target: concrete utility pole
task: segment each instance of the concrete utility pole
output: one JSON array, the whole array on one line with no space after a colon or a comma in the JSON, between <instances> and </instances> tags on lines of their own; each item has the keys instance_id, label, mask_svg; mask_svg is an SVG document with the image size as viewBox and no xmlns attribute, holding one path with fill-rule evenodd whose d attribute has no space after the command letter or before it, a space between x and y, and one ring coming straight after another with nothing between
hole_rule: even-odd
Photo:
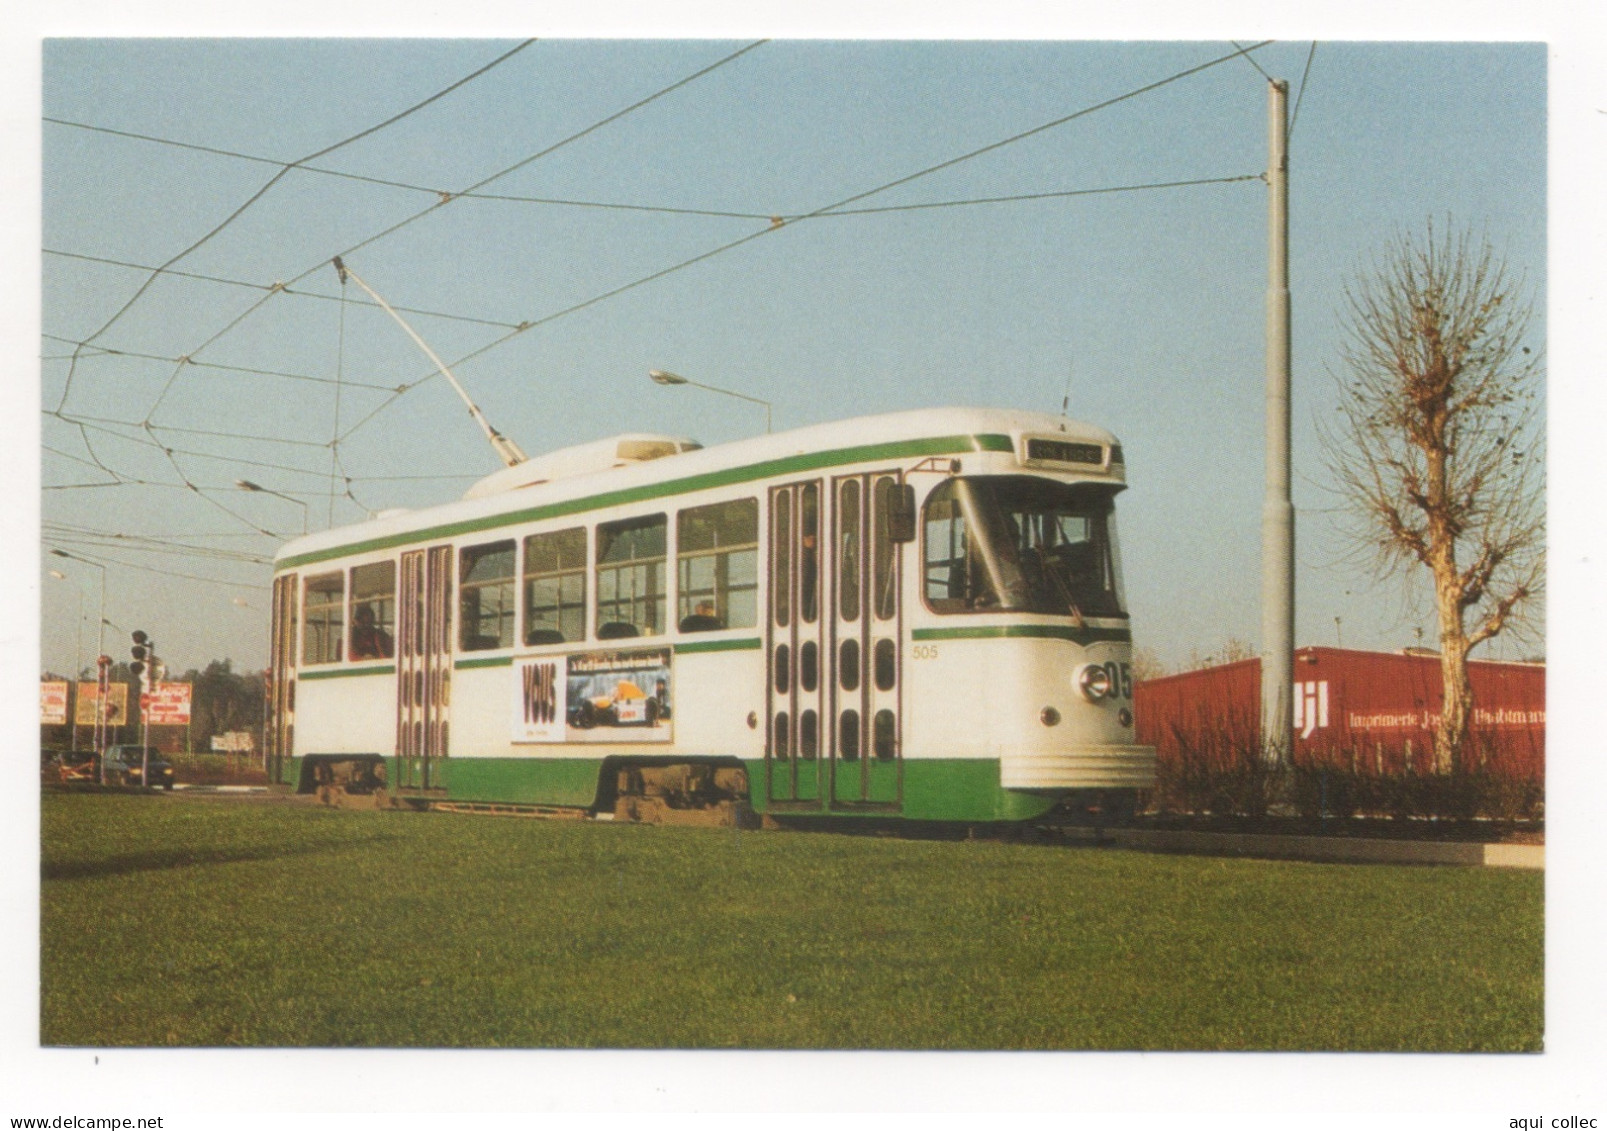
<instances>
[{"instance_id":1,"label":"concrete utility pole","mask_svg":"<svg viewBox=\"0 0 1607 1131\"><path fill-rule=\"evenodd\" d=\"M1262 560L1261 724L1263 764L1281 776L1291 769L1294 594L1294 514L1291 492L1290 422L1291 418L1291 324L1288 267L1288 230L1287 81L1269 82L1269 162L1266 178L1269 190L1269 278L1266 309L1266 454Z\"/></svg>"}]
</instances>

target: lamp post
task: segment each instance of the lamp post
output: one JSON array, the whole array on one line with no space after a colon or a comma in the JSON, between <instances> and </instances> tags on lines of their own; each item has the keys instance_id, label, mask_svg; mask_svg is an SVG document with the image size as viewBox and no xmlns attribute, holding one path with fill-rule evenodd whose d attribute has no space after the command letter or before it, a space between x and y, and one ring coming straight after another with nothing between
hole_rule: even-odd
<instances>
[{"instance_id":1,"label":"lamp post","mask_svg":"<svg viewBox=\"0 0 1607 1131\"><path fill-rule=\"evenodd\" d=\"M74 589L77 599L76 641L75 648L75 664L72 680L74 696L82 673L82 648L83 590L75 585ZM76 708L70 722L70 749L78 749L76 730ZM62 581L70 580L67 574L60 570L51 569L47 572L52 578Z\"/></svg>"},{"instance_id":2,"label":"lamp post","mask_svg":"<svg viewBox=\"0 0 1607 1131\"><path fill-rule=\"evenodd\" d=\"M766 434L772 432L772 406L771 402L729 390L697 382L667 371L652 368L648 374L651 380L659 385L670 386L686 385L744 400L765 407Z\"/></svg>"},{"instance_id":3,"label":"lamp post","mask_svg":"<svg viewBox=\"0 0 1607 1131\"><path fill-rule=\"evenodd\" d=\"M235 480L235 486L240 490L256 493L265 493L290 502L301 507L303 520L302 527L302 534L306 535L308 531L308 504L303 501L244 479Z\"/></svg>"},{"instance_id":4,"label":"lamp post","mask_svg":"<svg viewBox=\"0 0 1607 1131\"><path fill-rule=\"evenodd\" d=\"M97 634L97 671L102 669L100 658L104 656L105 598L107 569L104 565L77 556L61 549L52 549L52 555L100 570L99 601L99 612ZM105 784L105 754L107 691L106 681L101 679L96 707L95 739L97 752L100 760L101 785ZM58 570L51 573L59 576Z\"/></svg>"}]
</instances>

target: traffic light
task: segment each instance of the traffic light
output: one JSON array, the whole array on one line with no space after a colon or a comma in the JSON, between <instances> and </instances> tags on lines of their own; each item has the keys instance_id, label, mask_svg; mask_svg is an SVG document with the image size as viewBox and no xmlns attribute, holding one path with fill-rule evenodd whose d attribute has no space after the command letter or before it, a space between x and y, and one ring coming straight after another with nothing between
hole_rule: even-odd
<instances>
[{"instance_id":1,"label":"traffic light","mask_svg":"<svg viewBox=\"0 0 1607 1131\"><path fill-rule=\"evenodd\" d=\"M154 665L155 659L154 644L144 631L137 630L132 633L133 644L131 650L133 660L129 666L131 674L140 680L142 687L149 688L151 679L154 675Z\"/></svg>"}]
</instances>

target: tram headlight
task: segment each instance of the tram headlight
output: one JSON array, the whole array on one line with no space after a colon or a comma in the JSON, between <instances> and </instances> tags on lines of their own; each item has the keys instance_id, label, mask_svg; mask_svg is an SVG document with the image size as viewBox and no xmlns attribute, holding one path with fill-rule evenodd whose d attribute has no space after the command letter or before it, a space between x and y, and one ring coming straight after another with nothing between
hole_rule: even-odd
<instances>
[{"instance_id":1,"label":"tram headlight","mask_svg":"<svg viewBox=\"0 0 1607 1131\"><path fill-rule=\"evenodd\" d=\"M1074 677L1074 681L1079 691L1092 703L1115 694L1115 684L1106 667L1099 664L1086 664L1077 671Z\"/></svg>"}]
</instances>

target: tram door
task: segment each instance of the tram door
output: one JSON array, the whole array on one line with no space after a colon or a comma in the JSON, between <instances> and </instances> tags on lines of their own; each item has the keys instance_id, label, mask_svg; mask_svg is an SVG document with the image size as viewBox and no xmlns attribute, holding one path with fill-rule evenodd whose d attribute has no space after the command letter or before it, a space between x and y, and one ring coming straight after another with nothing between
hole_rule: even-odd
<instances>
[{"instance_id":1,"label":"tram door","mask_svg":"<svg viewBox=\"0 0 1607 1131\"><path fill-rule=\"evenodd\" d=\"M269 721L267 734L270 780L276 783L284 782L289 762L294 755L294 715L296 675L299 575L291 574L276 578L273 584L273 608L270 647L270 680L268 690Z\"/></svg>"},{"instance_id":2,"label":"tram door","mask_svg":"<svg viewBox=\"0 0 1607 1131\"><path fill-rule=\"evenodd\" d=\"M443 762L448 753L451 652L452 547L438 546L402 554L397 619L397 748L400 789L440 789L446 785Z\"/></svg>"},{"instance_id":3,"label":"tram door","mask_svg":"<svg viewBox=\"0 0 1607 1131\"><path fill-rule=\"evenodd\" d=\"M820 534L822 522L822 483L816 480L772 488L770 495L770 606L767 631L768 719L766 758L769 800L780 803L805 803L812 808L819 807L822 797L822 719L826 713L824 618L821 614Z\"/></svg>"},{"instance_id":4,"label":"tram door","mask_svg":"<svg viewBox=\"0 0 1607 1131\"><path fill-rule=\"evenodd\" d=\"M830 797L833 808L898 804L901 792L900 691L900 555L889 525L900 481L897 473L875 473L834 479L831 565L834 598L830 612L833 627L834 667L831 700L833 723L830 736Z\"/></svg>"}]
</instances>

